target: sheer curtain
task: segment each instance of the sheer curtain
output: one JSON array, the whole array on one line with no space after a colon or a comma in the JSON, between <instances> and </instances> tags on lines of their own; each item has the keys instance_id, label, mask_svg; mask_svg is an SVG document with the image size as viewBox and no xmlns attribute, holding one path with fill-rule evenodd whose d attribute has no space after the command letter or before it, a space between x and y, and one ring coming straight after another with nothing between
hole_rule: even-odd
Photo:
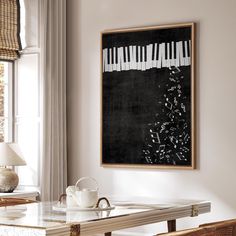
<instances>
[{"instance_id":1,"label":"sheer curtain","mask_svg":"<svg viewBox=\"0 0 236 236\"><path fill-rule=\"evenodd\" d=\"M59 195L64 192L67 185L67 155L66 132L66 0L40 0L41 18L41 43L42 53L41 62L43 66L42 75L42 92L41 96L42 98L43 126L41 144L42 151L41 162L41 175L40 180L41 186L41 198L43 201L54 200L58 199Z\"/></svg>"}]
</instances>

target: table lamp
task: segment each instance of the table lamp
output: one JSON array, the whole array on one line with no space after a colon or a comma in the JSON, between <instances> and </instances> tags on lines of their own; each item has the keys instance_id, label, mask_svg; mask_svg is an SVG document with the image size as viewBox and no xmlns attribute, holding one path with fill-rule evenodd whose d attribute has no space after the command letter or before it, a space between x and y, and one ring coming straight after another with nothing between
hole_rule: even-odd
<instances>
[{"instance_id":1,"label":"table lamp","mask_svg":"<svg viewBox=\"0 0 236 236\"><path fill-rule=\"evenodd\" d=\"M0 192L5 193L9 193L14 191L14 190L17 186L19 182L19 180L18 176L15 172L15 171L9 168L6 168L6 166L17 166L26 165L26 162L22 159L22 155L21 153L18 145L14 143L2 143L4 142L0 143Z\"/></svg>"}]
</instances>

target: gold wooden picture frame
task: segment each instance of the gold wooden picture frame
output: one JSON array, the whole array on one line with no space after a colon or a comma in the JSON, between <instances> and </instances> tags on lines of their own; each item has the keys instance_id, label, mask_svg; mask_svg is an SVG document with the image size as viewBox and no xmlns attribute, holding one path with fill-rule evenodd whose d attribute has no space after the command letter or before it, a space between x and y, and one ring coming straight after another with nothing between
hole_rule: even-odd
<instances>
[{"instance_id":1,"label":"gold wooden picture frame","mask_svg":"<svg viewBox=\"0 0 236 236\"><path fill-rule=\"evenodd\" d=\"M196 165L195 154L195 51L195 23L186 23L127 29L108 30L101 33L101 166L108 167L161 168L188 169L195 169Z\"/></svg>"}]
</instances>

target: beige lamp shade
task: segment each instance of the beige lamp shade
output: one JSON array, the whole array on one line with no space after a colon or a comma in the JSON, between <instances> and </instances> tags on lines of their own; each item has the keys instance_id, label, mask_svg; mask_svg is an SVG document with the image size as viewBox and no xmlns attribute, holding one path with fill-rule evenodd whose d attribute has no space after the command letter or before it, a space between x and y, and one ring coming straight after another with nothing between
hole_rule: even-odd
<instances>
[{"instance_id":1,"label":"beige lamp shade","mask_svg":"<svg viewBox=\"0 0 236 236\"><path fill-rule=\"evenodd\" d=\"M24 159L23 161L22 155L19 148L18 144L14 143L0 143L0 166L17 166L26 165L26 163Z\"/></svg>"}]
</instances>

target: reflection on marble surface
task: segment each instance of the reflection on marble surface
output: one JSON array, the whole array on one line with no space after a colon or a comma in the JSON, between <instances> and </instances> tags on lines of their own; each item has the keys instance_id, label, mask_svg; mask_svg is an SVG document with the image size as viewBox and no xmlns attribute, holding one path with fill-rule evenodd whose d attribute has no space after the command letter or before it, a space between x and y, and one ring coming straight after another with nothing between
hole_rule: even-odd
<instances>
[{"instance_id":1,"label":"reflection on marble surface","mask_svg":"<svg viewBox=\"0 0 236 236\"><path fill-rule=\"evenodd\" d=\"M120 209L116 209L109 211L98 211L100 212L92 211L85 211L79 212L73 211L61 212L55 211L51 208L57 203L55 202L51 203L47 203L33 203L25 205L18 206L4 207L0 208L0 224L8 225L23 226L44 228L53 227L61 225L67 223L71 223L75 222L79 223L84 222L91 220L98 220L104 218L125 215L137 212L145 211L145 209L126 209L124 208Z\"/></svg>"},{"instance_id":2,"label":"reflection on marble surface","mask_svg":"<svg viewBox=\"0 0 236 236\"><path fill-rule=\"evenodd\" d=\"M0 207L0 225L24 226L42 229L60 226L64 226L68 224L76 223L79 224L85 222L92 221L96 221L102 219L113 217L131 215L129 214L139 213L147 211L154 210L154 209L159 211L178 206L183 206L191 204L199 203L199 201L189 200L180 200L176 201L170 200L156 200L140 198L134 199L128 199L124 200L120 197L118 202L115 197L111 203L111 204L116 206L114 210L106 211L68 211L64 212L58 211L53 210L53 206L55 206L58 202L50 202L32 203L30 204L6 207Z\"/></svg>"},{"instance_id":3,"label":"reflection on marble surface","mask_svg":"<svg viewBox=\"0 0 236 236\"><path fill-rule=\"evenodd\" d=\"M57 203L58 202L51 202L33 203L19 206L3 207L0 208L0 236L28 236L63 235L71 235L75 229L76 231L76 235L93 235L98 232L100 233L111 232L121 228L128 228L158 222L165 221L169 219L176 219L188 216L194 216L205 213L210 212L210 202L189 200L167 201L144 199L127 199L118 198L116 202L115 197L111 203L112 205L119 204L121 205L116 205L114 210L104 211L64 211L66 212L52 210Z\"/></svg>"}]
</instances>

